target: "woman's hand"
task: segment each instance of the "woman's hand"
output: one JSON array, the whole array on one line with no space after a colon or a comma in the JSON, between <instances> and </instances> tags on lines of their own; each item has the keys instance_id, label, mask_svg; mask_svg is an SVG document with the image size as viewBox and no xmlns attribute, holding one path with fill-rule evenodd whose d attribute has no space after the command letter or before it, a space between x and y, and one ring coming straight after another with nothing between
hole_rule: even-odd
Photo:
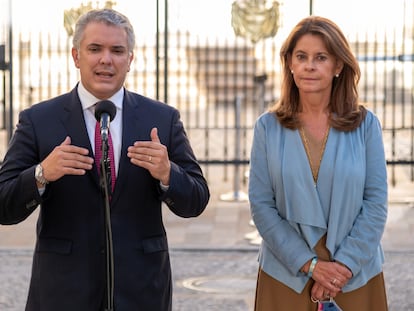
<instances>
[{"instance_id":1,"label":"woman's hand","mask_svg":"<svg viewBox=\"0 0 414 311\"><path fill-rule=\"evenodd\" d=\"M311 291L311 297L318 300L325 300L331 297L335 297L349 281L352 277L352 272L346 267L336 262L318 260L313 270L312 277L315 281L315 283Z\"/></svg>"}]
</instances>

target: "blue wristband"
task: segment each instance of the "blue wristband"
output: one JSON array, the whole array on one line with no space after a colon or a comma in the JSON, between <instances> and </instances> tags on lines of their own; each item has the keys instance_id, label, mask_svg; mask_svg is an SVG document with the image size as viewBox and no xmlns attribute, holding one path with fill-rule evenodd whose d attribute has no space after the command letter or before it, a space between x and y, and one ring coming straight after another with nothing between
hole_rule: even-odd
<instances>
[{"instance_id":1,"label":"blue wristband","mask_svg":"<svg viewBox=\"0 0 414 311\"><path fill-rule=\"evenodd\" d=\"M318 258L316 257L314 257L311 262L308 272L308 274L307 274L309 278L312 278L313 272L315 267L318 260Z\"/></svg>"}]
</instances>

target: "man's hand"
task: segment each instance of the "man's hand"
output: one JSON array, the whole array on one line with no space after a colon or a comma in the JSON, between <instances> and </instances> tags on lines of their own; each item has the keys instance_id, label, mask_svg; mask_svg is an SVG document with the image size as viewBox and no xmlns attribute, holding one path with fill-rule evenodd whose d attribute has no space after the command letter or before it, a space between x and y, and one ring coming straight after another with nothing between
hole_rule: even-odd
<instances>
[{"instance_id":1,"label":"man's hand","mask_svg":"<svg viewBox=\"0 0 414 311\"><path fill-rule=\"evenodd\" d=\"M88 155L89 151L88 149L72 145L71 144L71 137L66 137L64 141L51 152L41 163L43 170L43 174L47 181L51 182L59 179L65 175L84 175L86 171L92 169L94 159Z\"/></svg>"},{"instance_id":2,"label":"man's hand","mask_svg":"<svg viewBox=\"0 0 414 311\"><path fill-rule=\"evenodd\" d=\"M128 147L128 151L127 155L130 159L132 164L142 167L148 170L152 176L156 179L160 180L162 184L168 186L170 181L170 173L171 165L169 160L168 153L166 146L162 145L159 139L158 135L157 128L153 128L150 133L151 141L136 141L132 146Z\"/></svg>"}]
</instances>

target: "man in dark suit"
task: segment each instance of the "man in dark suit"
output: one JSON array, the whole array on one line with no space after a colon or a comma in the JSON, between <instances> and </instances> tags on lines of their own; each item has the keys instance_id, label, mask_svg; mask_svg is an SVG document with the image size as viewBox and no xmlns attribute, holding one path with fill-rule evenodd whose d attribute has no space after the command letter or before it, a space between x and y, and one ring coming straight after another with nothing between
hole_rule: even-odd
<instances>
[{"instance_id":1,"label":"man in dark suit","mask_svg":"<svg viewBox=\"0 0 414 311\"><path fill-rule=\"evenodd\" d=\"M106 309L106 275L105 202L110 202L110 219L112 234L114 277L113 305L115 311L171 311L172 291L171 272L166 234L162 219L162 201L176 214L182 217L195 217L202 213L209 200L209 189L191 148L177 110L167 105L126 90L123 85L133 57L135 38L132 26L125 16L113 10L92 10L82 16L77 24L73 40L72 56L81 76L80 82L71 92L35 105L20 113L19 121L0 171L0 223L13 224L23 221L40 205L32 272L26 311L98 311ZM115 117L110 124L110 133L114 150L116 182L109 201L102 194L97 164L93 157L95 145L94 135L96 122L94 112L96 102L109 99L116 107Z\"/></svg>"}]
</instances>

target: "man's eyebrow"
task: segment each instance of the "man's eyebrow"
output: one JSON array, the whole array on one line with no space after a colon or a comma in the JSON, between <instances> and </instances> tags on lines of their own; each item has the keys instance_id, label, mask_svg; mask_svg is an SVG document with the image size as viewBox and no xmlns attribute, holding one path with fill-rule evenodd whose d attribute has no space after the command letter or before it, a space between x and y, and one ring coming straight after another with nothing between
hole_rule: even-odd
<instances>
[{"instance_id":1,"label":"man's eyebrow","mask_svg":"<svg viewBox=\"0 0 414 311\"><path fill-rule=\"evenodd\" d=\"M127 47L123 45L115 45L110 48L121 49L127 49Z\"/></svg>"},{"instance_id":2,"label":"man's eyebrow","mask_svg":"<svg viewBox=\"0 0 414 311\"><path fill-rule=\"evenodd\" d=\"M114 45L109 47L112 49L127 49L127 46L123 45ZM97 43L90 43L86 46L91 46L100 47L104 46L103 44Z\"/></svg>"}]
</instances>

